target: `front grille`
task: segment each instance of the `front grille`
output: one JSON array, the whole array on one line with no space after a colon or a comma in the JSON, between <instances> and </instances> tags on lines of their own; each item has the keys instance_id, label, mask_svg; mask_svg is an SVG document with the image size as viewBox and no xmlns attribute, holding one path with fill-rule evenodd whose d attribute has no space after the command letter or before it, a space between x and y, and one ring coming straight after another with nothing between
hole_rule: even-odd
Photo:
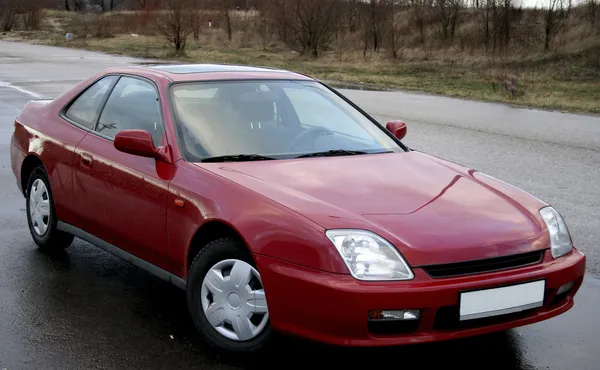
<instances>
[{"instance_id":1,"label":"front grille","mask_svg":"<svg viewBox=\"0 0 600 370\"><path fill-rule=\"evenodd\" d=\"M543 257L544 251L536 251L522 254L492 258L480 260L446 264L423 266L422 268L427 274L433 278L441 278L452 277L504 270L531 265L541 262Z\"/></svg>"}]
</instances>

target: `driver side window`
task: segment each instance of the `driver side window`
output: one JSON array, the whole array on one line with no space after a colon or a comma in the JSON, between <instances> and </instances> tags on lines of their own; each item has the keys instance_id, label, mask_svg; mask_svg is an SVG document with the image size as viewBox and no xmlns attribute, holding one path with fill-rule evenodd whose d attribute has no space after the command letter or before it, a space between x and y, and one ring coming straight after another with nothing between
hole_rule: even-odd
<instances>
[{"instance_id":1,"label":"driver side window","mask_svg":"<svg viewBox=\"0 0 600 370\"><path fill-rule=\"evenodd\" d=\"M141 79L130 77L121 77L112 92L101 115L97 126L96 131L104 136L112 139L120 130L131 129L144 130L150 133L156 146L159 146L165 131L163 125L158 94L156 89L153 84Z\"/></svg>"}]
</instances>

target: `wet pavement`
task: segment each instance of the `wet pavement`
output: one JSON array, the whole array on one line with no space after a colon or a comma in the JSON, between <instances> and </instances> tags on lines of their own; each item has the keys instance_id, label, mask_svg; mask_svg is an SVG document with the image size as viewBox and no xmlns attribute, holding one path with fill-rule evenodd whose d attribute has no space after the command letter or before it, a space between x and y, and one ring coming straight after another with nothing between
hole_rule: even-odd
<instances>
[{"instance_id":1,"label":"wet pavement","mask_svg":"<svg viewBox=\"0 0 600 370\"><path fill-rule=\"evenodd\" d=\"M129 59L117 58L70 50L8 45L0 41L0 369L174 369L335 368L368 368L383 366L395 368L552 369L600 369L600 310L600 281L592 276L599 272L598 241L600 237L597 218L600 207L600 137L595 131L600 125L599 117L534 111L423 95L379 92L346 92L378 118L405 118L409 125L408 144L416 148L484 171L523 188L554 204L565 213L575 241L588 256L588 273L572 310L557 318L504 333L434 344L380 349L346 349L323 346L283 337L271 353L255 358L216 354L205 345L193 327L182 291L78 239L66 252L50 255L38 252L27 231L23 197L18 192L9 162L8 144L15 115L33 95L53 97L81 79L108 65L131 63ZM548 128L534 130L524 126L528 120L539 127L546 121ZM502 115L509 123L499 126L496 115ZM471 116L482 118L478 127ZM427 104L434 105L440 109L424 109Z\"/></svg>"}]
</instances>

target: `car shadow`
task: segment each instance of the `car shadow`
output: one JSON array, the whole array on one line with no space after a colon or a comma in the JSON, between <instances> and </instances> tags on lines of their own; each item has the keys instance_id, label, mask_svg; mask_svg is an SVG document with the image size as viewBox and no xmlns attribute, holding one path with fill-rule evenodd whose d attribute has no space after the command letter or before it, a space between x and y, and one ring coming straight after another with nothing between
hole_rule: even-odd
<instances>
[{"instance_id":1,"label":"car shadow","mask_svg":"<svg viewBox=\"0 0 600 370\"><path fill-rule=\"evenodd\" d=\"M19 280L22 292L19 303L30 307L23 311L20 324L35 332L38 327L27 322L44 322L43 332L60 339L59 347L55 349L56 360L66 368L73 367L60 351L72 351L75 347L95 358L95 363L112 363L111 368L124 368L134 362L137 368L154 369L162 368L243 369L273 368L280 369L343 368L370 368L381 365L392 368L439 368L523 370L535 368L524 361L518 334L512 331L431 344L378 348L351 348L330 346L279 335L271 349L257 356L245 356L220 353L207 346L195 329L187 308L185 292L148 274L141 270L85 243L79 243L67 252L45 253L28 251L24 269L37 272L38 280Z\"/></svg>"}]
</instances>

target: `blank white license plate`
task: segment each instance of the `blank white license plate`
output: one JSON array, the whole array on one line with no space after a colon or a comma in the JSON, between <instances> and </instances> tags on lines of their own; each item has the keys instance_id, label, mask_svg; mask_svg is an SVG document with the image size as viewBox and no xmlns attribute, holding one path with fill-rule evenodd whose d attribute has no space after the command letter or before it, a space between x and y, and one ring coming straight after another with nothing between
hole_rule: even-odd
<instances>
[{"instance_id":1,"label":"blank white license plate","mask_svg":"<svg viewBox=\"0 0 600 370\"><path fill-rule=\"evenodd\" d=\"M460 294L460 320L463 321L518 312L525 310L542 306L544 297L545 285L545 280L522 284L490 289L467 292Z\"/></svg>"}]
</instances>

